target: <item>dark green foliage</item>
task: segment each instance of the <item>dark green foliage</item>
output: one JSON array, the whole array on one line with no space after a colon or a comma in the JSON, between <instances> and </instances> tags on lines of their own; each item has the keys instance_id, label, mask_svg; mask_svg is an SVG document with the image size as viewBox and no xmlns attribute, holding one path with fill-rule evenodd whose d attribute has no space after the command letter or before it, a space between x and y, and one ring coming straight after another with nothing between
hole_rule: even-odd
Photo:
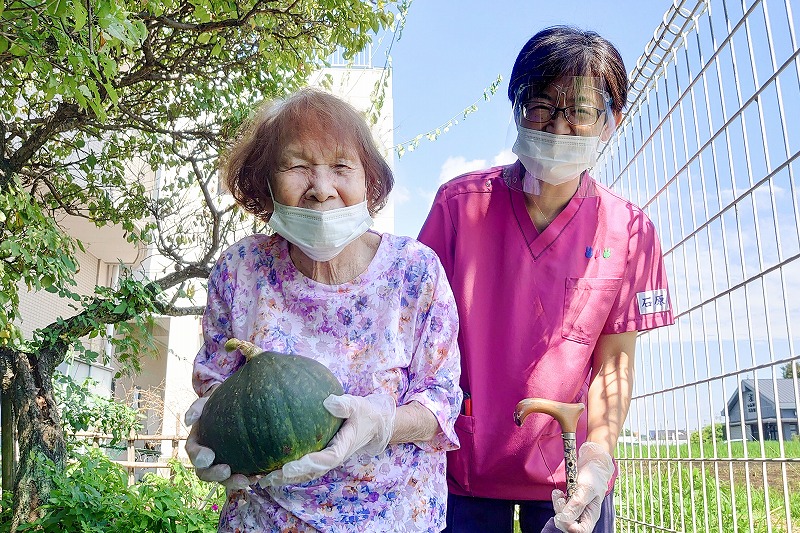
<instances>
[{"instance_id":1,"label":"dark green foliage","mask_svg":"<svg viewBox=\"0 0 800 533\"><path fill-rule=\"evenodd\" d=\"M343 420L332 416L323 406L323 400L330 394L343 395L342 386L334 375L321 363L301 356L263 352L254 357L215 390L205 407L200 422L199 441L215 451L217 462L230 465L233 472L249 475L269 472L281 467L285 463L324 448L339 428Z\"/></svg>"}]
</instances>

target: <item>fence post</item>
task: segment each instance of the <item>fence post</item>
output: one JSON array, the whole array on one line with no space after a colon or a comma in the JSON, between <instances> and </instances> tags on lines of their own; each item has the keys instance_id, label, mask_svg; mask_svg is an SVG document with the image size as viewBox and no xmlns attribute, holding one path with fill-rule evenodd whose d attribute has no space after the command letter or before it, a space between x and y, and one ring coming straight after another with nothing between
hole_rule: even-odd
<instances>
[{"instance_id":1,"label":"fence post","mask_svg":"<svg viewBox=\"0 0 800 533\"><path fill-rule=\"evenodd\" d=\"M127 461L131 462L135 462L135 446L134 448L136 434L132 428L129 433L127 448ZM128 474L128 485L130 486L135 483L134 468L133 466L127 466Z\"/></svg>"}]
</instances>

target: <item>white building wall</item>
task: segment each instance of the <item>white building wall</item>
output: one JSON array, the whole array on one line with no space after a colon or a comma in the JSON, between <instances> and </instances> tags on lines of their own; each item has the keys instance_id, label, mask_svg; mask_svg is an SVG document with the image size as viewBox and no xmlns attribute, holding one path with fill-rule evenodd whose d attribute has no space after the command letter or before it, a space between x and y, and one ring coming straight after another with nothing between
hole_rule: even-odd
<instances>
[{"instance_id":1,"label":"white building wall","mask_svg":"<svg viewBox=\"0 0 800 533\"><path fill-rule=\"evenodd\" d=\"M164 403L164 418L161 432L165 435L188 435L188 430L183 423L183 415L191 404L197 397L191 384L192 367L194 359L202 344L201 324L198 317L190 316L186 317L175 317L170 320L168 340L169 350L165 374ZM165 440L162 444L162 456L170 456L172 452L172 443ZM181 456L186 456L181 445L180 448Z\"/></svg>"},{"instance_id":2,"label":"white building wall","mask_svg":"<svg viewBox=\"0 0 800 533\"><path fill-rule=\"evenodd\" d=\"M27 288L23 284L20 288L20 302L19 311L22 318L17 324L20 328L25 338L31 338L34 331L42 328L54 322L57 317L67 318L76 315L77 311L68 305L74 301L62 298L57 295L43 290L36 292L27 292ZM106 281L106 265L102 264L98 258L78 250L75 256L79 265L79 269L75 276L76 286L72 289L82 296L93 294L95 285Z\"/></svg>"},{"instance_id":3,"label":"white building wall","mask_svg":"<svg viewBox=\"0 0 800 533\"><path fill-rule=\"evenodd\" d=\"M28 292L26 286L21 286L19 312L21 319L17 323L25 339L32 339L34 331L44 328L56 321L57 318L68 318L76 315L78 311L69 305L73 300L60 297L56 294L45 291ZM84 297L93 294L96 285L109 285L114 265L109 265L91 254L77 250L75 257L79 266L74 278L76 285L71 289ZM82 383L87 377L96 382L92 388L93 392L107 397L111 395L113 369L100 361L89 363L70 358L58 367L59 371L70 376L78 383ZM84 338L83 343L87 349L100 353L104 348L104 342L99 338L92 339Z\"/></svg>"}]
</instances>

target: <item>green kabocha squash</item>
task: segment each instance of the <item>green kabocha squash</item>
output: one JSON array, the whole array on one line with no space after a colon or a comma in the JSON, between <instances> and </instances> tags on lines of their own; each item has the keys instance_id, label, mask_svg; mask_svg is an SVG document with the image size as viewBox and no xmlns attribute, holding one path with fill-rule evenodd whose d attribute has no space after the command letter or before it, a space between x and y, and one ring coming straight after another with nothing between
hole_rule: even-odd
<instances>
[{"instance_id":1,"label":"green kabocha squash","mask_svg":"<svg viewBox=\"0 0 800 533\"><path fill-rule=\"evenodd\" d=\"M205 405L199 422L198 441L215 452L215 464L229 464L232 472L248 475L263 474L280 468L283 464L324 448L341 426L342 420L331 415L323 405L323 400L330 394L343 395L342 386L335 376L322 364L310 358L261 350L253 344L232 338L224 345L228 351L239 348L248 360L244 365L215 389Z\"/></svg>"}]
</instances>

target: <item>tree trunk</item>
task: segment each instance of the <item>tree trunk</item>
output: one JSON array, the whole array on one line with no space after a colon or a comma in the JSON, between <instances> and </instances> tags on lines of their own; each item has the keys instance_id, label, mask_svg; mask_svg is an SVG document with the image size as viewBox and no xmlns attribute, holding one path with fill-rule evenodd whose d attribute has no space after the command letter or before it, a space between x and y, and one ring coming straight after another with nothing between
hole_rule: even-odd
<instances>
[{"instance_id":1,"label":"tree trunk","mask_svg":"<svg viewBox=\"0 0 800 533\"><path fill-rule=\"evenodd\" d=\"M43 459L48 459L54 463L58 472L65 468L66 448L58 411L53 394L53 372L58 363L64 359L66 344L58 343L36 355L17 351L13 352L14 377L11 390L16 411L19 452L19 462L14 483L14 510L11 529L13 533L20 524L32 521L41 516L40 506L48 501L53 482L44 466Z\"/></svg>"},{"instance_id":2,"label":"tree trunk","mask_svg":"<svg viewBox=\"0 0 800 533\"><path fill-rule=\"evenodd\" d=\"M14 417L13 418L14 408L11 392L13 373L11 361L12 361L14 352L5 346L0 346L0 409L1 413L0 420L0 433L2 465L2 491L12 492L13 488L13 478L16 465L16 455Z\"/></svg>"}]
</instances>

